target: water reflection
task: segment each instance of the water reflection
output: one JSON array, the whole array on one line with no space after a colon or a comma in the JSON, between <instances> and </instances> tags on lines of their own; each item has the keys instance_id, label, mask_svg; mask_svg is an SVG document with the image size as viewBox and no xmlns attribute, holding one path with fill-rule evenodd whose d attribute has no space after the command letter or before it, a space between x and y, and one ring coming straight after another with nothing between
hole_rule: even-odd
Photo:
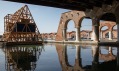
<instances>
[{"instance_id":1,"label":"water reflection","mask_svg":"<svg viewBox=\"0 0 119 71\"><path fill-rule=\"evenodd\" d=\"M65 45L57 44L56 47L56 51L55 49L55 45L46 45L46 44L43 46L17 46L7 47L2 50L5 52L5 65L6 71L49 71L61 71L62 68L62 71L119 71L119 48L107 46L102 47L102 46L89 46L71 45ZM42 50L45 50L43 53ZM41 54L42 51L42 56ZM40 60L39 58L40 56Z\"/></svg>"},{"instance_id":2,"label":"water reflection","mask_svg":"<svg viewBox=\"0 0 119 71\"><path fill-rule=\"evenodd\" d=\"M5 55L5 65L6 71L26 71L26 70L30 71L34 71L36 67L36 63L39 58L39 57L41 54L43 47L41 46L11 46L13 47L8 47L4 49Z\"/></svg>"},{"instance_id":3,"label":"water reflection","mask_svg":"<svg viewBox=\"0 0 119 71\"><path fill-rule=\"evenodd\" d=\"M102 48L98 46L93 46L91 47L93 60L92 59L92 64L90 65L82 66L82 59L84 58L81 58L81 49L82 47L78 45L75 45L76 49L76 53L74 65L70 65L68 61L68 56L66 55L68 55L67 51L68 47L67 45L58 45L57 43L56 48L58 55L61 66L63 71L107 71L105 70L112 71L119 71L119 48L117 48L117 56L113 54L112 47L107 47L106 46L106 50L108 48L108 53L106 54L101 53ZM103 62L100 62L100 60L103 60Z\"/></svg>"}]
</instances>

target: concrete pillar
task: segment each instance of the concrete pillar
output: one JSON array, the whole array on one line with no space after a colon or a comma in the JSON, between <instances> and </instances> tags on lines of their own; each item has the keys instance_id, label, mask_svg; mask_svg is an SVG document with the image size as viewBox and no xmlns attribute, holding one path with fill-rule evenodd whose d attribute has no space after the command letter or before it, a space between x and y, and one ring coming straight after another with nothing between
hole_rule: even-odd
<instances>
[{"instance_id":1,"label":"concrete pillar","mask_svg":"<svg viewBox=\"0 0 119 71\"><path fill-rule=\"evenodd\" d=\"M80 49L79 45L75 45L76 47L76 59L79 59L81 55L80 54Z\"/></svg>"},{"instance_id":2,"label":"concrete pillar","mask_svg":"<svg viewBox=\"0 0 119 71\"><path fill-rule=\"evenodd\" d=\"M81 49L79 45L75 45L76 47L76 56L75 61L75 65L79 67L79 66L82 67L81 61L82 63L81 54Z\"/></svg>"},{"instance_id":3,"label":"concrete pillar","mask_svg":"<svg viewBox=\"0 0 119 71\"><path fill-rule=\"evenodd\" d=\"M94 40L94 30L92 28L92 33L91 40Z\"/></svg>"},{"instance_id":4,"label":"concrete pillar","mask_svg":"<svg viewBox=\"0 0 119 71\"><path fill-rule=\"evenodd\" d=\"M108 53L112 54L112 48L113 47L109 46Z\"/></svg>"},{"instance_id":5,"label":"concrete pillar","mask_svg":"<svg viewBox=\"0 0 119 71\"><path fill-rule=\"evenodd\" d=\"M119 47L117 47L117 71L119 71Z\"/></svg>"},{"instance_id":6,"label":"concrete pillar","mask_svg":"<svg viewBox=\"0 0 119 71\"><path fill-rule=\"evenodd\" d=\"M119 24L117 24L117 40L119 43Z\"/></svg>"},{"instance_id":7,"label":"concrete pillar","mask_svg":"<svg viewBox=\"0 0 119 71\"><path fill-rule=\"evenodd\" d=\"M98 70L99 58L99 47L97 46L92 46L92 50L93 54L92 52L93 56L92 67L92 71L97 71Z\"/></svg>"},{"instance_id":8,"label":"concrete pillar","mask_svg":"<svg viewBox=\"0 0 119 71\"><path fill-rule=\"evenodd\" d=\"M112 40L112 31L109 31L109 40Z\"/></svg>"},{"instance_id":9,"label":"concrete pillar","mask_svg":"<svg viewBox=\"0 0 119 71\"><path fill-rule=\"evenodd\" d=\"M93 34L92 32L94 39L93 37L93 41L95 41L99 42L99 22L95 17L93 20L92 18L92 22L93 28L92 27Z\"/></svg>"},{"instance_id":10,"label":"concrete pillar","mask_svg":"<svg viewBox=\"0 0 119 71\"><path fill-rule=\"evenodd\" d=\"M101 31L100 30L101 36L100 38L102 39L103 37L103 32Z\"/></svg>"},{"instance_id":11,"label":"concrete pillar","mask_svg":"<svg viewBox=\"0 0 119 71\"><path fill-rule=\"evenodd\" d=\"M80 28L78 27L76 27L76 40L74 41L79 41L80 39L79 40L80 35L79 31L80 33Z\"/></svg>"},{"instance_id":12,"label":"concrete pillar","mask_svg":"<svg viewBox=\"0 0 119 71\"><path fill-rule=\"evenodd\" d=\"M93 60L94 62L98 62L99 60L98 56L99 58L99 47L97 46L92 46L92 52Z\"/></svg>"},{"instance_id":13,"label":"concrete pillar","mask_svg":"<svg viewBox=\"0 0 119 71\"><path fill-rule=\"evenodd\" d=\"M66 32L66 28L64 28L63 31L63 41L66 41L67 37L65 36L67 35Z\"/></svg>"}]
</instances>

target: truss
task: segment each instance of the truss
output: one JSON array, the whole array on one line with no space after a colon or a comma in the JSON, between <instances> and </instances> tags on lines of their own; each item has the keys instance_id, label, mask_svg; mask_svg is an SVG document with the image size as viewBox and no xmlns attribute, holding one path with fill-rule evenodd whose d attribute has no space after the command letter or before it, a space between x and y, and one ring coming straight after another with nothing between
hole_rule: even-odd
<instances>
[{"instance_id":1,"label":"truss","mask_svg":"<svg viewBox=\"0 0 119 71\"><path fill-rule=\"evenodd\" d=\"M20 9L13 14L9 14L4 17L4 29L3 40L9 42L29 42L36 41L40 41L42 40L41 37L40 33L35 22L29 9L27 5L26 5Z\"/></svg>"}]
</instances>

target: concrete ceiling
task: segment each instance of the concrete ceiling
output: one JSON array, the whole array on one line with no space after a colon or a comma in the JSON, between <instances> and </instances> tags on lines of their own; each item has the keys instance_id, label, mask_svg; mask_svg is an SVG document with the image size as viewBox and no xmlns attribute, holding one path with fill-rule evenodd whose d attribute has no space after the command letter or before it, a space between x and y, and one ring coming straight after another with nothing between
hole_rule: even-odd
<instances>
[{"instance_id":1,"label":"concrete ceiling","mask_svg":"<svg viewBox=\"0 0 119 71\"><path fill-rule=\"evenodd\" d=\"M31 4L40 5L54 7L67 9L76 10L85 11L87 9L93 9L95 7L103 7L101 6L105 4L106 5L112 5L113 1L119 1L119 0L2 0L5 1L9 1L18 2Z\"/></svg>"}]
</instances>

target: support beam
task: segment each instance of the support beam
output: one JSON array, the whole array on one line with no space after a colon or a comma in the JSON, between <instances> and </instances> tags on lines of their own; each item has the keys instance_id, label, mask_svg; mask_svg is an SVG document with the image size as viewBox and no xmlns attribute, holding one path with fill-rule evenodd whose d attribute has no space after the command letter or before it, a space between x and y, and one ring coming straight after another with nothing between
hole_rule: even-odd
<instances>
[{"instance_id":1,"label":"support beam","mask_svg":"<svg viewBox=\"0 0 119 71\"><path fill-rule=\"evenodd\" d=\"M108 53L112 54L112 48L113 47L109 46Z\"/></svg>"},{"instance_id":2,"label":"support beam","mask_svg":"<svg viewBox=\"0 0 119 71\"><path fill-rule=\"evenodd\" d=\"M109 40L112 40L112 31L109 31Z\"/></svg>"},{"instance_id":3,"label":"support beam","mask_svg":"<svg viewBox=\"0 0 119 71\"><path fill-rule=\"evenodd\" d=\"M75 45L76 47L76 52L75 65L77 67L82 67L82 63L81 54L81 47L79 45Z\"/></svg>"},{"instance_id":4,"label":"support beam","mask_svg":"<svg viewBox=\"0 0 119 71\"><path fill-rule=\"evenodd\" d=\"M66 35L67 35L66 32L66 28L64 28L62 29L63 33L63 41L67 41L66 38L67 38Z\"/></svg>"},{"instance_id":5,"label":"support beam","mask_svg":"<svg viewBox=\"0 0 119 71\"><path fill-rule=\"evenodd\" d=\"M81 53L80 55L81 50L79 45L75 45L76 47L76 59L79 59L81 55Z\"/></svg>"},{"instance_id":6,"label":"support beam","mask_svg":"<svg viewBox=\"0 0 119 71\"><path fill-rule=\"evenodd\" d=\"M117 40L119 43L119 24L117 24Z\"/></svg>"},{"instance_id":7,"label":"support beam","mask_svg":"<svg viewBox=\"0 0 119 71\"><path fill-rule=\"evenodd\" d=\"M93 57L92 66L92 71L97 71L98 66L99 62L99 47L97 46L92 46Z\"/></svg>"},{"instance_id":8,"label":"support beam","mask_svg":"<svg viewBox=\"0 0 119 71\"><path fill-rule=\"evenodd\" d=\"M119 70L119 47L117 47L117 71Z\"/></svg>"},{"instance_id":9,"label":"support beam","mask_svg":"<svg viewBox=\"0 0 119 71\"><path fill-rule=\"evenodd\" d=\"M99 20L97 18L93 18L95 19L92 19L92 23L93 29L92 27L93 34L92 32L93 37L93 41L99 42Z\"/></svg>"},{"instance_id":10,"label":"support beam","mask_svg":"<svg viewBox=\"0 0 119 71\"><path fill-rule=\"evenodd\" d=\"M74 41L78 42L80 39L80 28L78 27L76 27L76 40Z\"/></svg>"},{"instance_id":11,"label":"support beam","mask_svg":"<svg viewBox=\"0 0 119 71\"><path fill-rule=\"evenodd\" d=\"M100 39L103 39L103 33L101 29L100 34L101 32L100 36L101 35Z\"/></svg>"}]
</instances>

